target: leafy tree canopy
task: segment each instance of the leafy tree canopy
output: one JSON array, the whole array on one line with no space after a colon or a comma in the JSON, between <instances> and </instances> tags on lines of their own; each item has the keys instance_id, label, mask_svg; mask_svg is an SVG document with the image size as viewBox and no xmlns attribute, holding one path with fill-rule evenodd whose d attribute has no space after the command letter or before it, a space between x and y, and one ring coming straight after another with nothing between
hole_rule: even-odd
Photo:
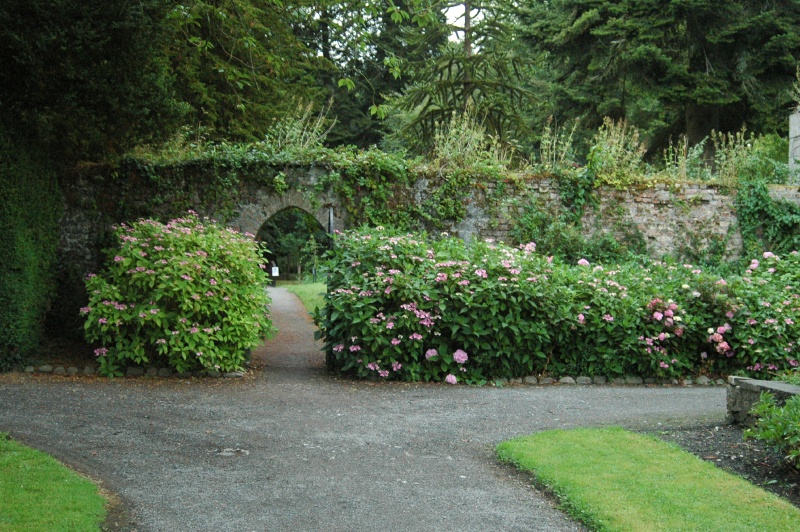
<instances>
[{"instance_id":1,"label":"leafy tree canopy","mask_svg":"<svg viewBox=\"0 0 800 532\"><path fill-rule=\"evenodd\" d=\"M91 157L123 150L130 142L169 131L181 115L183 109L172 93L169 69L160 51L165 37L160 24L172 3L167 0L141 0L137 2L109 2L105 0L4 0L0 5L0 115L17 134L26 133L46 142L53 154L69 158Z\"/></svg>"}]
</instances>

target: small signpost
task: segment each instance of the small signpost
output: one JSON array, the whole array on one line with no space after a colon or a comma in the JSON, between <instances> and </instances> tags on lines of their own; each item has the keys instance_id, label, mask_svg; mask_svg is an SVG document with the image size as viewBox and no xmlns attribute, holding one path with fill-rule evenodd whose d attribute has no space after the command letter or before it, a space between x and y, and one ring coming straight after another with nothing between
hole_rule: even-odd
<instances>
[{"instance_id":1,"label":"small signpost","mask_svg":"<svg viewBox=\"0 0 800 532\"><path fill-rule=\"evenodd\" d=\"M795 175L800 167L800 108L790 115L789 124L789 166L791 175Z\"/></svg>"}]
</instances>

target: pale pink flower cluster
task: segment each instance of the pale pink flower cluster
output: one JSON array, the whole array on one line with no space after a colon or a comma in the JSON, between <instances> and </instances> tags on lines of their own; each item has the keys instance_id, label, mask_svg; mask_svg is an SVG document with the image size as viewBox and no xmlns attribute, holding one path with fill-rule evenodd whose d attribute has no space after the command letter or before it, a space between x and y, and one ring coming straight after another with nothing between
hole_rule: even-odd
<instances>
[{"instance_id":1,"label":"pale pink flower cluster","mask_svg":"<svg viewBox=\"0 0 800 532\"><path fill-rule=\"evenodd\" d=\"M445 382L446 382L453 385L457 384L457 380L456 376L452 374L448 374L445 378Z\"/></svg>"},{"instance_id":2,"label":"pale pink flower cluster","mask_svg":"<svg viewBox=\"0 0 800 532\"><path fill-rule=\"evenodd\" d=\"M428 349L425 354L426 360L429 360L439 355L436 349Z\"/></svg>"},{"instance_id":3,"label":"pale pink flower cluster","mask_svg":"<svg viewBox=\"0 0 800 532\"><path fill-rule=\"evenodd\" d=\"M580 266L586 267L590 266L590 265L589 261L583 258L576 263Z\"/></svg>"},{"instance_id":4,"label":"pale pink flower cluster","mask_svg":"<svg viewBox=\"0 0 800 532\"><path fill-rule=\"evenodd\" d=\"M459 349L454 353L453 358L456 363L461 364L465 363L468 359L468 356L466 352L460 349Z\"/></svg>"},{"instance_id":5,"label":"pale pink flower cluster","mask_svg":"<svg viewBox=\"0 0 800 532\"><path fill-rule=\"evenodd\" d=\"M735 354L729 343L723 338L725 333L732 331L731 326L727 323L715 329L709 329L709 335L707 342L717 344L714 349L720 354L731 357Z\"/></svg>"}]
</instances>

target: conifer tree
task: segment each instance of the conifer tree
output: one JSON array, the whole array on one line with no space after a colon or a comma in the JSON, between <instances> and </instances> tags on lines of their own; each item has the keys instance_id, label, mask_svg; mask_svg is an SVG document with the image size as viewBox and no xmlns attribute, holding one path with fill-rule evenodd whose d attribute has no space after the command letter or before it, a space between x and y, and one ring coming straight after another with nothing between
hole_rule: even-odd
<instances>
[{"instance_id":1,"label":"conifer tree","mask_svg":"<svg viewBox=\"0 0 800 532\"><path fill-rule=\"evenodd\" d=\"M471 108L488 133L503 141L512 141L526 131L521 112L531 104L532 94L524 88L523 80L530 75L531 63L518 49L514 20L507 2L474 0L436 2L417 12L415 19L420 27L407 32L406 38L411 48L432 50L432 43L442 43L430 59L406 62L402 70L409 80L401 95L392 104L409 114L409 120L404 126L404 136L414 148L421 151L429 147L437 126L449 122L453 114L463 113Z\"/></svg>"},{"instance_id":2,"label":"conifer tree","mask_svg":"<svg viewBox=\"0 0 800 532\"><path fill-rule=\"evenodd\" d=\"M563 117L581 117L583 127L597 126L605 115L615 119L624 118L648 132L651 142L662 142L670 135L686 134L692 144L699 142L713 130L733 131L745 126L753 132L782 131L791 99L788 93L800 55L800 3L795 0L710 2L706 0L528 0L520 11L526 41L537 51L547 54L552 110Z\"/></svg>"}]
</instances>

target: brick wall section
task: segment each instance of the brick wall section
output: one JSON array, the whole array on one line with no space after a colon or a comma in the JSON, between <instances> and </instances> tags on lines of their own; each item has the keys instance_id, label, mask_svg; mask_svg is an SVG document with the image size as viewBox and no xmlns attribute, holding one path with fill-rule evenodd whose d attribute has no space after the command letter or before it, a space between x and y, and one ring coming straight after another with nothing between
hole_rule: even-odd
<instances>
[{"instance_id":1,"label":"brick wall section","mask_svg":"<svg viewBox=\"0 0 800 532\"><path fill-rule=\"evenodd\" d=\"M782 200L797 204L800 204L800 187L795 185L770 185L769 190L770 196L775 200Z\"/></svg>"},{"instance_id":2,"label":"brick wall section","mask_svg":"<svg viewBox=\"0 0 800 532\"><path fill-rule=\"evenodd\" d=\"M597 231L609 231L615 222L620 221L637 228L643 234L652 255L659 256L673 253L689 243L707 245L713 240L724 241L729 258L738 258L742 248L742 238L738 230L734 196L710 185L698 183L655 184L651 187L621 191L611 188L599 189L599 206L588 208L583 217L583 227L587 236ZM508 241L513 223L522 210L511 201L521 197L519 190L502 194L497 198L497 184L489 184L485 190L476 190L470 200L467 219L452 226L452 232L466 239L476 238ZM548 178L529 178L526 185L531 195L549 204L560 204L557 182ZM800 186L770 186L770 195L775 199L800 204Z\"/></svg>"}]
</instances>

